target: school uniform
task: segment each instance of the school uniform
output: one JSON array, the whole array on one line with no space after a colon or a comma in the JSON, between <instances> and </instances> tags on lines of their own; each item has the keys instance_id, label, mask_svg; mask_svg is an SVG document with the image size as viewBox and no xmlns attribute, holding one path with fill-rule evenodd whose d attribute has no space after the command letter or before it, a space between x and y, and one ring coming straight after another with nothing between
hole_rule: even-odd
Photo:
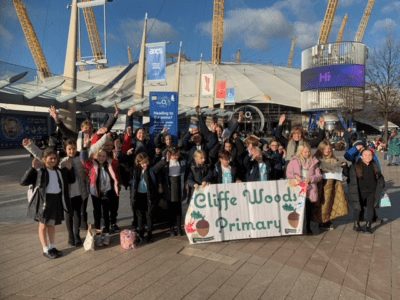
<instances>
[{"instance_id":1,"label":"school uniform","mask_svg":"<svg viewBox=\"0 0 400 300\"><path fill-rule=\"evenodd\" d=\"M187 195L187 191L185 187L185 184L187 176L187 161L182 156L176 161L171 160L168 162L164 159L158 162L154 167L154 171L156 172L162 171L160 175L162 179L162 183L163 193L165 198L168 202L168 211L170 227L172 229L176 221L179 233L180 229L182 216L182 200L186 199Z\"/></svg>"},{"instance_id":2,"label":"school uniform","mask_svg":"<svg viewBox=\"0 0 400 300\"><path fill-rule=\"evenodd\" d=\"M52 226L59 225L64 219L64 211L68 212L71 211L71 207L68 184L75 182L75 176L73 168L69 170L66 168L50 170L46 168L37 169L37 170L31 167L23 176L20 183L23 186L33 185L35 186L40 183L38 191L36 195L29 204L28 211L28 216L41 223Z\"/></svg>"}]
</instances>

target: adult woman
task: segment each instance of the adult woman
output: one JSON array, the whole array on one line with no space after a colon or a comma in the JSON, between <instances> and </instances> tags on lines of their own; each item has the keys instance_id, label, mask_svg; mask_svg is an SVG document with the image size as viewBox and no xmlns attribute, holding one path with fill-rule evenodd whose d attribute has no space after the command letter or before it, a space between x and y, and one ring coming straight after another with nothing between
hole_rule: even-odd
<instances>
[{"instance_id":1,"label":"adult woman","mask_svg":"<svg viewBox=\"0 0 400 300\"><path fill-rule=\"evenodd\" d=\"M373 154L371 150L366 149L361 152L361 159L359 160L349 168L345 162L343 166L343 173L348 179L348 197L350 205L354 208L354 231L363 232L360 226L361 211L362 205L367 206L367 215L366 232L373 234L372 233L371 225L374 214L374 208L378 207L380 200L382 191L385 185L385 182L378 165L373 159Z\"/></svg>"},{"instance_id":2,"label":"adult woman","mask_svg":"<svg viewBox=\"0 0 400 300\"><path fill-rule=\"evenodd\" d=\"M335 173L342 172L342 168L341 164L335 156L334 156L330 142L325 140L320 143L314 156L319 160L319 167L324 179L318 183L318 199L314 206L315 207L314 214L314 221L320 223L319 227L328 231L331 227L331 221L336 218L347 215L349 212L348 204L343 186L341 180L332 179L328 179L325 177L329 177L328 173Z\"/></svg>"},{"instance_id":3,"label":"adult woman","mask_svg":"<svg viewBox=\"0 0 400 300\"><path fill-rule=\"evenodd\" d=\"M312 147L317 147L321 141L325 140L325 121L323 117L319 118L320 127L317 138L308 141L302 128L298 127L294 127L291 132L288 138L284 138L282 134L283 128L283 124L286 119L286 115L282 114L280 118L278 127L277 128L276 139L283 145L284 145L287 151L286 164L296 155L297 150L299 146L308 143Z\"/></svg>"}]
</instances>

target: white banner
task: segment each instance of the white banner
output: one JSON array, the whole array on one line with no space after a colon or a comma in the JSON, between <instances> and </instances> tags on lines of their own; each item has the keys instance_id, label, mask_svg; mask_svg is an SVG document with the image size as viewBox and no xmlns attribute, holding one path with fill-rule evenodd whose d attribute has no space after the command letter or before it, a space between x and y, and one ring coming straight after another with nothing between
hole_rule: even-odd
<instances>
[{"instance_id":1,"label":"white banner","mask_svg":"<svg viewBox=\"0 0 400 300\"><path fill-rule=\"evenodd\" d=\"M202 95L205 96L212 96L214 92L214 74L210 73L211 74L202 74L201 81L202 85L201 86Z\"/></svg>"},{"instance_id":2,"label":"white banner","mask_svg":"<svg viewBox=\"0 0 400 300\"><path fill-rule=\"evenodd\" d=\"M200 189L194 193L185 218L185 228L190 244L254 238L299 234L303 233L303 226L305 199L307 186L302 187L294 180L281 180L277 181L255 182L211 185Z\"/></svg>"}]
</instances>

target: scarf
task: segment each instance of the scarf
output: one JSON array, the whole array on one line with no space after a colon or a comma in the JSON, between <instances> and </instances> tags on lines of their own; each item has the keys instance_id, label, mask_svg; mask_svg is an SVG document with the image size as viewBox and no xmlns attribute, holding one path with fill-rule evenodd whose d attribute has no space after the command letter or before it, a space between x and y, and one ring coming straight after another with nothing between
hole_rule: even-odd
<instances>
[{"instance_id":1,"label":"scarf","mask_svg":"<svg viewBox=\"0 0 400 300\"><path fill-rule=\"evenodd\" d=\"M288 142L287 149L287 154L286 159L289 161L295 156L298 148L298 146L300 146L304 144L304 140L300 140L298 143L298 144L292 139Z\"/></svg>"}]
</instances>

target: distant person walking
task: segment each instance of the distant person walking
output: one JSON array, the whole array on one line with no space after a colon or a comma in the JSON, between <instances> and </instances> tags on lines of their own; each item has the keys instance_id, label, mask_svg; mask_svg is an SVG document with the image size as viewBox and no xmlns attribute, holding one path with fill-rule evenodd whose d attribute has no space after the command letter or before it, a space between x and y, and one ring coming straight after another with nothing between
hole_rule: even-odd
<instances>
[{"instance_id":1,"label":"distant person walking","mask_svg":"<svg viewBox=\"0 0 400 300\"><path fill-rule=\"evenodd\" d=\"M393 130L389 138L388 145L388 156L389 162L388 166L392 166L394 165L398 166L400 165L400 139L399 132ZM396 159L396 163L394 164L393 165L393 160L394 158Z\"/></svg>"},{"instance_id":2,"label":"distant person walking","mask_svg":"<svg viewBox=\"0 0 400 300\"><path fill-rule=\"evenodd\" d=\"M346 132L345 130L343 137L346 143L346 151L350 149L352 146L353 141L355 141L355 136L353 132L352 133L352 128L348 127L347 130Z\"/></svg>"}]
</instances>

